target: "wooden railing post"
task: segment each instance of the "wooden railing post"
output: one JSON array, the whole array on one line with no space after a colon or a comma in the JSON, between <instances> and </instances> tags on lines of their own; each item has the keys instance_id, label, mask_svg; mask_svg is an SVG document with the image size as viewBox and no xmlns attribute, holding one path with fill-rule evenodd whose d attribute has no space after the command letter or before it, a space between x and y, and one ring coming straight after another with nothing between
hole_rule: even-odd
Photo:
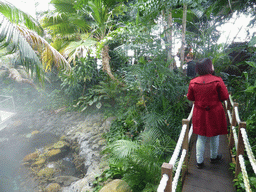
<instances>
[{"instance_id":1,"label":"wooden railing post","mask_svg":"<svg viewBox=\"0 0 256 192\"><path fill-rule=\"evenodd\" d=\"M163 163L161 168L162 176L165 174L168 175L169 179L166 186L165 191L166 192L172 192L172 177L173 165L172 165L168 163Z\"/></svg>"},{"instance_id":2,"label":"wooden railing post","mask_svg":"<svg viewBox=\"0 0 256 192\"><path fill-rule=\"evenodd\" d=\"M241 169L239 161L239 155L244 155L244 144L241 132L241 128L245 128L246 130L246 122L241 122L239 123L238 136L238 144L237 148L236 163L235 176L236 178L241 171Z\"/></svg>"},{"instance_id":3,"label":"wooden railing post","mask_svg":"<svg viewBox=\"0 0 256 192\"><path fill-rule=\"evenodd\" d=\"M186 125L185 124L187 125L187 129L186 129L182 145L182 152L184 148L187 152L184 160L184 166L182 170L182 181L184 181L184 178L187 172L188 168L188 153L189 145L188 141L189 135L189 122L191 122L187 119L183 119L182 121L182 125Z\"/></svg>"},{"instance_id":4,"label":"wooden railing post","mask_svg":"<svg viewBox=\"0 0 256 192\"><path fill-rule=\"evenodd\" d=\"M229 149L232 150L234 146L234 137L232 128L233 126L235 127L237 123L236 120L235 111L235 107L238 107L239 104L238 103L234 103L234 105L232 111L232 121L230 126L230 130L229 143Z\"/></svg>"}]
</instances>

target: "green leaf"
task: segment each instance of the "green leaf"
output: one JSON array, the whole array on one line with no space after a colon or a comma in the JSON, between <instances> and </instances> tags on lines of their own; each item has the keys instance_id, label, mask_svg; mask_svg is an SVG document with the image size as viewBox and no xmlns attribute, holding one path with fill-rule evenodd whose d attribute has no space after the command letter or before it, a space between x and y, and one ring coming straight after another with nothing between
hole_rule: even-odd
<instances>
[{"instance_id":1,"label":"green leaf","mask_svg":"<svg viewBox=\"0 0 256 192\"><path fill-rule=\"evenodd\" d=\"M249 86L245 91L245 92L249 92L254 93L256 92L256 86Z\"/></svg>"},{"instance_id":2,"label":"green leaf","mask_svg":"<svg viewBox=\"0 0 256 192\"><path fill-rule=\"evenodd\" d=\"M85 106L81 111L84 112L82 111L86 110L87 106Z\"/></svg>"},{"instance_id":3,"label":"green leaf","mask_svg":"<svg viewBox=\"0 0 256 192\"><path fill-rule=\"evenodd\" d=\"M78 107L81 102L82 101L78 101L77 104L73 105L73 107Z\"/></svg>"},{"instance_id":4,"label":"green leaf","mask_svg":"<svg viewBox=\"0 0 256 192\"><path fill-rule=\"evenodd\" d=\"M256 63L252 61L245 61L246 63L247 64L255 68L256 68Z\"/></svg>"},{"instance_id":5,"label":"green leaf","mask_svg":"<svg viewBox=\"0 0 256 192\"><path fill-rule=\"evenodd\" d=\"M95 103L93 102L95 101L91 100L87 103L91 106Z\"/></svg>"},{"instance_id":6,"label":"green leaf","mask_svg":"<svg viewBox=\"0 0 256 192\"><path fill-rule=\"evenodd\" d=\"M256 43L256 36L254 37L252 37L252 38L248 44L249 47L253 47Z\"/></svg>"},{"instance_id":7,"label":"green leaf","mask_svg":"<svg viewBox=\"0 0 256 192\"><path fill-rule=\"evenodd\" d=\"M256 185L256 177L250 177L250 181L253 186L255 187Z\"/></svg>"},{"instance_id":8,"label":"green leaf","mask_svg":"<svg viewBox=\"0 0 256 192\"><path fill-rule=\"evenodd\" d=\"M96 106L99 110L100 109L102 105L100 101L99 103L96 104Z\"/></svg>"}]
</instances>

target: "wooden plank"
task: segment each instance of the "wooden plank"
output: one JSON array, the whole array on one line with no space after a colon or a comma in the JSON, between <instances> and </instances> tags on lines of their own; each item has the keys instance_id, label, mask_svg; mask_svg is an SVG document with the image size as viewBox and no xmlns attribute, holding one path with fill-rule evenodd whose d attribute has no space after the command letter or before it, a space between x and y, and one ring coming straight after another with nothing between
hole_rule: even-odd
<instances>
[{"instance_id":1,"label":"wooden plank","mask_svg":"<svg viewBox=\"0 0 256 192\"><path fill-rule=\"evenodd\" d=\"M188 173L184 181L182 192L195 192L202 191L209 192L207 191L230 192L234 192L236 191L232 184L233 178L232 171L228 169L230 168L229 164L231 161L230 155L228 147L228 143L226 135L221 135L220 140L219 153L223 154L223 159L221 163L215 164L210 164L210 150L209 139L207 140L205 148L204 162L205 166L203 169L196 169L196 148L195 144L193 145L190 158L188 169Z\"/></svg>"}]
</instances>

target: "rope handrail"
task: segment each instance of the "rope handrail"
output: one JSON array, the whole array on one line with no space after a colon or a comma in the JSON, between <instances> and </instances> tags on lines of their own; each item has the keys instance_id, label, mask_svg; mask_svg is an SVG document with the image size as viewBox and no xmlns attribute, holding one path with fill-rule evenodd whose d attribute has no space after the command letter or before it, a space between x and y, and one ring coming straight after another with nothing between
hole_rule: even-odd
<instances>
[{"instance_id":1,"label":"rope handrail","mask_svg":"<svg viewBox=\"0 0 256 192\"><path fill-rule=\"evenodd\" d=\"M238 125L241 121L239 115L238 108L236 105L234 108L235 112L235 117Z\"/></svg>"},{"instance_id":2,"label":"rope handrail","mask_svg":"<svg viewBox=\"0 0 256 192\"><path fill-rule=\"evenodd\" d=\"M171 158L169 162L169 164L174 165L178 157L182 144L185 134L187 127L188 126L184 124L182 127L182 129L180 135L180 136L176 145L175 149Z\"/></svg>"},{"instance_id":3,"label":"rope handrail","mask_svg":"<svg viewBox=\"0 0 256 192\"><path fill-rule=\"evenodd\" d=\"M247 192L251 192L250 185L246 168L244 161L243 152L245 148L249 158L251 164L255 174L256 174L256 160L252 151L251 145L250 145L248 137L246 130L246 123L241 121L240 116L239 118L238 104L233 101L230 93L228 101L224 101L227 117L231 126L230 131L230 147L231 149L234 145L237 152L236 165L236 177L240 171L242 172L244 184ZM171 173L173 170L173 168L177 160L182 147L183 148L182 152L176 171L175 176L172 182L172 175L162 174L162 178L158 187L157 192L171 191L175 192L182 168L183 163L188 154L188 150L186 150L183 146L184 141L188 140L189 144L193 131L193 123L189 128L188 123L182 125L182 127L179 138L172 156L168 164L171 165ZM193 105L189 115L186 120L189 122L191 121L193 113L194 105ZM168 181L172 189L166 189ZM239 125L238 133L237 135L236 128L237 125ZM186 140L183 139L186 135ZM232 107L232 112L230 111ZM234 144L232 144L232 139Z\"/></svg>"},{"instance_id":4,"label":"rope handrail","mask_svg":"<svg viewBox=\"0 0 256 192\"><path fill-rule=\"evenodd\" d=\"M238 157L239 159L239 163L241 167L243 179L244 181L246 192L252 192L251 190L249 181L248 176L246 169L246 168L243 155L239 155Z\"/></svg>"},{"instance_id":5,"label":"rope handrail","mask_svg":"<svg viewBox=\"0 0 256 192\"><path fill-rule=\"evenodd\" d=\"M235 147L237 151L238 140L238 137L236 131L235 126L232 126L231 130L232 128L232 130L235 143Z\"/></svg>"},{"instance_id":6,"label":"rope handrail","mask_svg":"<svg viewBox=\"0 0 256 192\"><path fill-rule=\"evenodd\" d=\"M165 189L167 185L167 183L169 179L168 175L167 174L163 174L163 175L158 188L157 191L158 192L164 192Z\"/></svg>"},{"instance_id":7,"label":"rope handrail","mask_svg":"<svg viewBox=\"0 0 256 192\"><path fill-rule=\"evenodd\" d=\"M251 192L250 184L245 164L243 155L244 151L244 147L245 148L251 165L255 175L256 173L256 160L252 151L251 145L250 145L248 137L246 130L246 122L242 122L239 115L238 107L238 103L233 102L232 98L230 93L229 97L229 101L233 109L232 116L230 110L232 109L228 109L228 104L225 100L225 105L227 110L227 114L231 125L231 129L230 129L232 137L231 139L233 139L235 143L236 152L237 152L236 166L235 175L237 176L240 171L242 172L243 180L245 186L246 192ZM238 134L237 136L236 127L237 123L239 126L238 130ZM232 148L232 145L230 145L230 148Z\"/></svg>"},{"instance_id":8,"label":"rope handrail","mask_svg":"<svg viewBox=\"0 0 256 192\"><path fill-rule=\"evenodd\" d=\"M243 139L244 143L249 159L249 160L251 164L254 172L256 175L256 160L253 154L250 143L249 142L249 141L246 130L244 129L246 128L241 128L241 132Z\"/></svg>"},{"instance_id":9,"label":"rope handrail","mask_svg":"<svg viewBox=\"0 0 256 192\"><path fill-rule=\"evenodd\" d=\"M183 148L182 153L177 169L172 183L172 191L176 191L177 186L178 182L178 181L182 167L185 157L187 153L187 151L188 150L184 149Z\"/></svg>"},{"instance_id":10,"label":"rope handrail","mask_svg":"<svg viewBox=\"0 0 256 192\"><path fill-rule=\"evenodd\" d=\"M192 124L189 131L189 135L188 142L190 142L191 136L192 138L193 130L193 126Z\"/></svg>"},{"instance_id":11,"label":"rope handrail","mask_svg":"<svg viewBox=\"0 0 256 192\"><path fill-rule=\"evenodd\" d=\"M179 138L172 156L169 162L170 165L175 165L175 164L177 160L183 144L187 129L189 129L188 136L187 135L188 144L190 140L193 132L193 125L190 126L192 127L188 127L188 124L184 123L182 126L182 130L181 130ZM182 151L181 159L180 157L179 163L177 167L174 179L171 186L172 186L172 191L175 191L177 186L178 181L182 167L182 165L186 156L188 150L184 149ZM170 179L168 175L167 174L163 174L158 187L157 192L164 192L166 188L168 180ZM187 119L186 118L187 122L190 122L193 113L194 105L193 105L189 115Z\"/></svg>"},{"instance_id":12,"label":"rope handrail","mask_svg":"<svg viewBox=\"0 0 256 192\"><path fill-rule=\"evenodd\" d=\"M194 108L194 104L193 103L192 108L189 115L187 119L190 121L192 117Z\"/></svg>"},{"instance_id":13,"label":"rope handrail","mask_svg":"<svg viewBox=\"0 0 256 192\"><path fill-rule=\"evenodd\" d=\"M180 151L182 146L183 141L187 127L187 126L185 123L182 127L182 129L177 143L175 149L171 158L169 162L169 164L174 165L175 165L176 162ZM158 187L157 192L162 192L166 188L167 182L169 178L168 175L164 174L160 181L160 183ZM167 180L165 179L168 178Z\"/></svg>"},{"instance_id":14,"label":"rope handrail","mask_svg":"<svg viewBox=\"0 0 256 192\"><path fill-rule=\"evenodd\" d=\"M234 106L234 103L232 99L231 94L229 94L229 100L232 106Z\"/></svg>"},{"instance_id":15,"label":"rope handrail","mask_svg":"<svg viewBox=\"0 0 256 192\"><path fill-rule=\"evenodd\" d=\"M229 119L230 119L230 125L231 123L232 118L230 117L232 117L230 111L227 111Z\"/></svg>"},{"instance_id":16,"label":"rope handrail","mask_svg":"<svg viewBox=\"0 0 256 192\"><path fill-rule=\"evenodd\" d=\"M232 118L231 114L229 110L227 110L228 120L229 118L229 122L231 125L232 121L231 123ZM228 104L227 101L224 101L224 102L226 109L228 108Z\"/></svg>"}]
</instances>

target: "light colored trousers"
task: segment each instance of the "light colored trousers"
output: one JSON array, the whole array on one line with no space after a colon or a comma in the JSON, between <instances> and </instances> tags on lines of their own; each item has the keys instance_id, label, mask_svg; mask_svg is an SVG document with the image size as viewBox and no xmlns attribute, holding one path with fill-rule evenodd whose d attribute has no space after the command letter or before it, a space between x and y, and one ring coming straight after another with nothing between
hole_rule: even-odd
<instances>
[{"instance_id":1,"label":"light colored trousers","mask_svg":"<svg viewBox=\"0 0 256 192\"><path fill-rule=\"evenodd\" d=\"M205 144L207 139L207 137L205 136L198 135L196 146L196 155L197 163L203 163L204 159ZM210 137L210 158L214 159L217 158L219 145L219 134L218 136Z\"/></svg>"}]
</instances>

